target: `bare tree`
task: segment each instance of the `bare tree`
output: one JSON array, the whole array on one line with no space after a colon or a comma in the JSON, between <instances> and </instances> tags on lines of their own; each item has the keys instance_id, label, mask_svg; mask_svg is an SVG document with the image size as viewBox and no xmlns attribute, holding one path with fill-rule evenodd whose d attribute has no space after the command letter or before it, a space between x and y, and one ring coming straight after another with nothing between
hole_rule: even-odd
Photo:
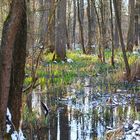
<instances>
[{"instance_id":1,"label":"bare tree","mask_svg":"<svg viewBox=\"0 0 140 140\"><path fill-rule=\"evenodd\" d=\"M119 46L119 35L117 23L117 19L115 19L115 29L114 40L114 44L115 48L118 48ZM118 0L117 3L118 3L117 6L119 17L121 23L121 18L122 4L122 0Z\"/></svg>"},{"instance_id":2,"label":"bare tree","mask_svg":"<svg viewBox=\"0 0 140 140\"><path fill-rule=\"evenodd\" d=\"M75 34L76 20L76 12L77 14L76 10L77 12L76 5L76 0L73 0L73 12L74 10L73 19L73 39L74 49L75 47Z\"/></svg>"},{"instance_id":3,"label":"bare tree","mask_svg":"<svg viewBox=\"0 0 140 140\"><path fill-rule=\"evenodd\" d=\"M112 4L112 0L110 0L110 7L111 19L110 18L111 24L111 36L112 42L111 40L112 44L112 51L111 62L112 66L114 66L114 62L115 64L114 59L114 38L113 27L114 29L113 24L113 15Z\"/></svg>"},{"instance_id":4,"label":"bare tree","mask_svg":"<svg viewBox=\"0 0 140 140\"><path fill-rule=\"evenodd\" d=\"M134 13L135 7L135 0L129 0L129 9L130 17L129 22L129 26L127 38L127 50L131 52L133 51L134 39L134 21L135 17Z\"/></svg>"},{"instance_id":5,"label":"bare tree","mask_svg":"<svg viewBox=\"0 0 140 140\"><path fill-rule=\"evenodd\" d=\"M63 0L59 1L57 8L56 24L56 42L55 47L56 55L56 59L61 60L65 60L66 58L66 0Z\"/></svg>"},{"instance_id":6,"label":"bare tree","mask_svg":"<svg viewBox=\"0 0 140 140\"><path fill-rule=\"evenodd\" d=\"M99 15L96 5L96 4L94 0L92 0L95 11L97 19L98 27L99 38L98 36L99 39L98 40L99 44L98 42L98 47L99 51L98 56L101 62L103 61L102 50L102 40L101 42L102 38L102 31L101 27L102 29Z\"/></svg>"},{"instance_id":7,"label":"bare tree","mask_svg":"<svg viewBox=\"0 0 140 140\"><path fill-rule=\"evenodd\" d=\"M12 75L11 74L12 70L11 69L16 67L14 67L12 66L13 56L17 48L18 47L22 47L24 53L23 55L24 57L22 61L23 62L25 58L25 53L24 51L26 51L24 46L26 42L21 46L22 45L18 46L19 45L19 41L16 41L20 38L20 41L24 42L22 41L27 38L26 37L25 32L24 28L22 31L21 28L24 27L26 27L26 5L24 0L13 0L11 3L9 14L4 24L2 36L1 50L0 57L1 62L0 71L0 107L0 139L3 139L4 131L5 131L5 127L6 113L8 100L10 88L10 79ZM23 70L21 70L19 73L21 72L22 77L21 78L20 80L23 80L23 76L22 74L24 74ZM21 36L19 38L18 36L19 34L22 35L25 35L25 37L23 37L23 40ZM21 91L22 88L21 85L23 81L21 81L19 87L20 85L20 90L18 91ZM24 63L22 67L21 65L18 67L23 68L24 67ZM20 96L21 92L19 92L18 93L18 95ZM15 76L15 72L14 70L14 74ZM19 50L20 50L19 48L17 49ZM18 53L20 53L21 52L17 52ZM15 48L13 47L16 46ZM19 61L22 59L18 60Z\"/></svg>"},{"instance_id":8,"label":"bare tree","mask_svg":"<svg viewBox=\"0 0 140 140\"><path fill-rule=\"evenodd\" d=\"M77 1L78 13L78 18L79 26L80 36L80 40L82 47L83 53L86 54L86 52L84 44L84 21L83 23L84 19L84 1L83 0L79 0Z\"/></svg>"},{"instance_id":9,"label":"bare tree","mask_svg":"<svg viewBox=\"0 0 140 140\"><path fill-rule=\"evenodd\" d=\"M67 26L66 30L67 44L67 49L69 49L70 51L71 47L71 33L72 35L71 27L72 23L71 25L72 18L71 20L71 10L72 2L73 1L69 0L67 2Z\"/></svg>"},{"instance_id":10,"label":"bare tree","mask_svg":"<svg viewBox=\"0 0 140 140\"><path fill-rule=\"evenodd\" d=\"M27 31L27 25L26 16L26 12L25 12L24 12L20 22L20 27L17 33L14 45L13 54L12 68L11 71L10 88L8 102L8 107L11 112L13 120L12 118L12 120L14 125L17 131L19 128L21 118L22 104L22 92L24 77L25 73L24 72L26 56L26 49ZM23 6L24 11L26 11L26 9L25 2Z\"/></svg>"},{"instance_id":11,"label":"bare tree","mask_svg":"<svg viewBox=\"0 0 140 140\"><path fill-rule=\"evenodd\" d=\"M136 2L135 9L136 13L135 11L135 44L137 47L140 41L140 32L139 27L140 29L139 23L139 19L140 11L139 13L140 5L140 1L138 0L134 1Z\"/></svg>"},{"instance_id":12,"label":"bare tree","mask_svg":"<svg viewBox=\"0 0 140 140\"><path fill-rule=\"evenodd\" d=\"M98 26L99 30L98 29L99 33L99 44L98 42L99 48L99 52L98 56L101 62L105 62L105 56L104 52L105 54L105 49L107 45L105 44L107 44L106 41L107 43L106 38L106 34L107 26L106 28L107 24L107 19L105 15L106 14L106 10L108 5L108 2L106 1L102 1L104 0L99 1L99 10L97 9L95 1L92 0L94 5L96 15L97 19Z\"/></svg>"},{"instance_id":13,"label":"bare tree","mask_svg":"<svg viewBox=\"0 0 140 140\"><path fill-rule=\"evenodd\" d=\"M54 52L55 50L55 15L56 5L55 0L48 0L49 9L48 16L49 17L45 17L48 19L48 24L46 24L46 25L48 29L48 30L44 32L46 32L45 36L46 40L45 38L46 42L45 40L45 46L49 46L48 47L50 50L50 52Z\"/></svg>"},{"instance_id":14,"label":"bare tree","mask_svg":"<svg viewBox=\"0 0 140 140\"><path fill-rule=\"evenodd\" d=\"M102 49L102 61L105 62L105 55L104 52L105 54L106 40L106 36L105 38L106 34L106 20L105 15L106 9L105 5L106 7L106 2L102 0L100 2L101 7L100 8L101 22L101 35Z\"/></svg>"},{"instance_id":15,"label":"bare tree","mask_svg":"<svg viewBox=\"0 0 140 140\"><path fill-rule=\"evenodd\" d=\"M125 49L125 45L123 39L121 25L121 23L118 10L117 6L118 8L118 4L117 0L113 0L114 7L115 11L115 15L117 23L117 26L119 34L120 41L122 49L124 62L125 64L126 73L128 80L129 80L131 72L127 57Z\"/></svg>"},{"instance_id":16,"label":"bare tree","mask_svg":"<svg viewBox=\"0 0 140 140\"><path fill-rule=\"evenodd\" d=\"M95 53L95 48L92 48L92 46L95 42L95 30L96 26L95 22L96 18L95 19L96 15L95 17L95 12L93 4L91 1L92 0L87 0L88 6L87 7L87 11L88 25L88 37L87 52L88 54L93 53Z\"/></svg>"}]
</instances>

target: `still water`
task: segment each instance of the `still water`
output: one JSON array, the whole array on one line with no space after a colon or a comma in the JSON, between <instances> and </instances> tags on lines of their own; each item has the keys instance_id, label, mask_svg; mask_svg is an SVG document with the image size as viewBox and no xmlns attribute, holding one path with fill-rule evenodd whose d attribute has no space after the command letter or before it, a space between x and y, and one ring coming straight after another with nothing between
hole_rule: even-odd
<instances>
[{"instance_id":1,"label":"still water","mask_svg":"<svg viewBox=\"0 0 140 140\"><path fill-rule=\"evenodd\" d=\"M96 79L89 77L84 78L79 78L75 79L72 84L65 87L54 87L46 91L43 91L39 89L33 92L28 98L27 102L28 108L29 116L27 115L23 117L24 123L24 132L27 138L31 140L105 140L105 135L106 131L110 128L116 128L122 126L125 122L136 120L140 120L140 91L136 89L140 86L135 84L127 86L125 84L120 86L117 84L109 83L104 81L100 82ZM49 115L45 118L43 111L41 107L41 101L45 103L50 109ZM33 119L28 119L31 117Z\"/></svg>"}]
</instances>

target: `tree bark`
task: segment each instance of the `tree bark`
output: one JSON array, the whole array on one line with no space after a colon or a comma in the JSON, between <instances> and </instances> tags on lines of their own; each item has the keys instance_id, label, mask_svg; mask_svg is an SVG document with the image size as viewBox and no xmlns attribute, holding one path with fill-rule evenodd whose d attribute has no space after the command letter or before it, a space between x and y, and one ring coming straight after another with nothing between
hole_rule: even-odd
<instances>
[{"instance_id":1,"label":"tree bark","mask_svg":"<svg viewBox=\"0 0 140 140\"><path fill-rule=\"evenodd\" d=\"M86 54L86 52L84 44L84 27L83 29L84 23L83 24L84 15L84 11L83 7L84 9L83 0L79 0L77 1L78 13L78 18L79 26L80 36L80 40L82 47L83 53Z\"/></svg>"},{"instance_id":2,"label":"tree bark","mask_svg":"<svg viewBox=\"0 0 140 140\"><path fill-rule=\"evenodd\" d=\"M62 0L60 1L59 2L57 7L57 11L56 24L56 44L55 44L56 58L57 60L61 60L65 61L66 57L66 0Z\"/></svg>"},{"instance_id":3,"label":"tree bark","mask_svg":"<svg viewBox=\"0 0 140 140\"><path fill-rule=\"evenodd\" d=\"M56 9L55 0L50 0L48 1L49 5L49 11L48 18L49 16L48 21L48 25L46 26L48 26L47 39L46 37L47 43L45 40L45 44L49 47L51 53L52 51L52 54L55 50L55 11Z\"/></svg>"},{"instance_id":4,"label":"tree bark","mask_svg":"<svg viewBox=\"0 0 140 140\"><path fill-rule=\"evenodd\" d=\"M91 18L90 20L91 16L91 5L90 0L87 0L88 6L87 7L87 11L88 25L88 41L87 50L88 48L87 52L89 55L92 49L91 46L91 37L92 39L91 32Z\"/></svg>"},{"instance_id":5,"label":"tree bark","mask_svg":"<svg viewBox=\"0 0 140 140\"><path fill-rule=\"evenodd\" d=\"M101 0L100 3L100 10L98 13L97 8L95 4L95 1L91 0L93 1L93 3L95 10L96 15L99 29L99 52L98 56L101 62L105 62L105 53L104 53L106 45L105 40L106 34L106 30L105 19L106 21L105 17L105 13L106 9L105 11L105 5L106 3L105 2Z\"/></svg>"},{"instance_id":6,"label":"tree bark","mask_svg":"<svg viewBox=\"0 0 140 140\"><path fill-rule=\"evenodd\" d=\"M71 20L72 22L71 15L71 8L72 2L73 1L69 0L67 2L67 13L68 11L67 16L67 22L66 31L67 45L67 49L70 50L71 50L71 36L72 38L71 33L72 35L71 26Z\"/></svg>"},{"instance_id":7,"label":"tree bark","mask_svg":"<svg viewBox=\"0 0 140 140\"><path fill-rule=\"evenodd\" d=\"M76 0L73 0L73 12L74 10L73 19L73 40L72 41L74 42L72 42L74 46L75 49L75 34L76 20Z\"/></svg>"},{"instance_id":8,"label":"tree bark","mask_svg":"<svg viewBox=\"0 0 140 140\"><path fill-rule=\"evenodd\" d=\"M134 39L134 22L135 18L134 11L135 5L134 7L135 3L135 0L129 0L129 9L130 17L129 22L129 26L127 38L127 51L132 52L133 51Z\"/></svg>"},{"instance_id":9,"label":"tree bark","mask_svg":"<svg viewBox=\"0 0 140 140\"><path fill-rule=\"evenodd\" d=\"M129 80L131 72L129 65L128 60L126 55L125 46L123 39L121 25L121 23L119 15L118 8L117 9L118 5L117 0L113 0L114 7L115 11L115 15L117 22L118 31L119 33L120 41L122 49L124 62L125 63L126 75L128 79Z\"/></svg>"},{"instance_id":10,"label":"tree bark","mask_svg":"<svg viewBox=\"0 0 140 140\"><path fill-rule=\"evenodd\" d=\"M138 46L140 42L140 24L139 20L140 12L139 14L140 5L140 1L138 0L136 0L135 11L136 11L135 16L135 45Z\"/></svg>"},{"instance_id":11,"label":"tree bark","mask_svg":"<svg viewBox=\"0 0 140 140\"><path fill-rule=\"evenodd\" d=\"M106 37L106 30L105 19L106 21L105 16L105 1L101 0L100 2L101 6L100 10L101 18L101 40L102 44L101 42L102 46L102 60L105 64L105 49L106 45L105 41Z\"/></svg>"},{"instance_id":12,"label":"tree bark","mask_svg":"<svg viewBox=\"0 0 140 140\"><path fill-rule=\"evenodd\" d=\"M119 40L120 42L119 38L119 34L118 29L117 20L115 17L115 29L114 40L114 44L115 48L119 48ZM118 3L117 6L119 16L120 22L121 24L121 13L122 9L121 11L122 7L121 9L122 4L122 0L118 0L117 3Z\"/></svg>"},{"instance_id":13,"label":"tree bark","mask_svg":"<svg viewBox=\"0 0 140 140\"><path fill-rule=\"evenodd\" d=\"M92 48L92 46L94 43L95 37L94 39L95 33L95 28L94 30L95 26L95 21L94 23L95 17L94 18L95 15L94 8L92 3L91 0L87 0L88 6L87 7L87 11L88 25L88 37L87 50L87 54L94 53L95 53L95 48Z\"/></svg>"},{"instance_id":14,"label":"tree bark","mask_svg":"<svg viewBox=\"0 0 140 140\"><path fill-rule=\"evenodd\" d=\"M91 4L91 14L90 18L91 26L91 41L92 45L93 45L97 44L95 43L96 39L95 35L96 37L96 24L97 20L95 12L94 4L93 4L92 0L90 0ZM95 53L95 48L93 48L93 53Z\"/></svg>"},{"instance_id":15,"label":"tree bark","mask_svg":"<svg viewBox=\"0 0 140 140\"><path fill-rule=\"evenodd\" d=\"M99 30L99 39L98 43L99 41L98 46L99 51L98 56L100 61L103 62L102 49L102 40L101 42L102 38L102 29L99 15L95 4L95 1L92 0L95 11L97 19L98 26Z\"/></svg>"},{"instance_id":16,"label":"tree bark","mask_svg":"<svg viewBox=\"0 0 140 140\"><path fill-rule=\"evenodd\" d=\"M26 54L26 50L27 32L27 22L26 13L25 11L22 16L19 18L21 18L20 23L20 27L16 35L13 52L12 70L11 71L10 89L9 96L8 105L9 109L11 112L12 116L12 120L14 125L17 131L19 128L21 118L22 102L22 90L24 78L25 71L24 73ZM22 6L22 8L26 11L26 6L25 1Z\"/></svg>"},{"instance_id":17,"label":"tree bark","mask_svg":"<svg viewBox=\"0 0 140 140\"><path fill-rule=\"evenodd\" d=\"M20 30L20 26L22 18L25 14L25 8L24 10L25 1L23 0L13 0L11 4L11 8L10 9L9 14L4 24L2 35L1 52L0 60L2 61L1 64L0 69L1 67L0 80L0 117L0 131L1 139L3 139L3 137L5 129L6 114L8 99L10 87L11 69L12 64L13 50L15 43L18 31Z\"/></svg>"},{"instance_id":18,"label":"tree bark","mask_svg":"<svg viewBox=\"0 0 140 140\"><path fill-rule=\"evenodd\" d=\"M113 24L113 19L112 6L112 0L110 0L110 6L111 20L111 36L112 42L111 40L112 44L112 50L111 63L113 67L115 65L114 58L114 40L113 33L114 35L113 31L113 27L114 29Z\"/></svg>"}]
</instances>

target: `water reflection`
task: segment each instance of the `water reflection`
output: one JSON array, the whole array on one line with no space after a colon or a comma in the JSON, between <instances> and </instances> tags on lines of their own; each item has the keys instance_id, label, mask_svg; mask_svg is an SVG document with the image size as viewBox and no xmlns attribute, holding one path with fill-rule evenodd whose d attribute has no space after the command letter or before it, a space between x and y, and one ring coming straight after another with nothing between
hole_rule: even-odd
<instances>
[{"instance_id":1,"label":"water reflection","mask_svg":"<svg viewBox=\"0 0 140 140\"><path fill-rule=\"evenodd\" d=\"M35 136L29 139L42 140L103 140L105 135L106 130L110 127L114 128L122 125L124 122L135 119L140 119L139 116L140 116L139 109L131 99L135 100L135 92L126 94L127 90L125 89L121 90L117 93L110 93L113 91L117 91L116 86L112 87L112 90L108 89L109 85L97 85L97 82L90 78L86 78L82 79L76 79L73 84L66 87L62 89L58 88L54 88L46 94L42 94L38 91L32 93L31 99L32 111L37 112L36 118L40 121L44 114L42 114L40 101L42 100L45 103L50 107L52 111L50 113L47 119L46 125L43 120L42 124L36 123L35 127L32 128L32 132ZM29 137L29 135L26 136Z\"/></svg>"}]
</instances>

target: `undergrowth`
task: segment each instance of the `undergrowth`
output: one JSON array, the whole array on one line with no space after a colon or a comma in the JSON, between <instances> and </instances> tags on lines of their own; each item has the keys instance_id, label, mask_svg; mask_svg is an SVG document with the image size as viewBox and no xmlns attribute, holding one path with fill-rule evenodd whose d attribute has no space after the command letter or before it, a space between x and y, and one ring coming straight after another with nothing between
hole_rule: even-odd
<instances>
[{"instance_id":1,"label":"undergrowth","mask_svg":"<svg viewBox=\"0 0 140 140\"><path fill-rule=\"evenodd\" d=\"M89 76L106 75L108 79L117 81L122 75L123 77L123 71L125 70L122 52L118 50L116 51L115 52L115 67L112 66L110 62L111 56L111 51L109 50L108 49L105 53L106 63L101 63L99 60L97 55L86 55L81 53L80 51L76 52L68 51L67 54L67 58L71 59L74 62L70 63L61 61L59 62L52 62L53 54L44 55L43 58L42 62L38 69L37 70L37 76L39 80L38 81L42 86L44 85L49 87L53 86L57 86L66 85L71 83L75 77ZM138 58L138 55L136 55L128 53L127 55L130 66L135 63ZM24 84L25 86L29 85L32 81L32 80L31 76L30 76L26 78ZM26 72L27 73L28 73L27 69Z\"/></svg>"}]
</instances>

